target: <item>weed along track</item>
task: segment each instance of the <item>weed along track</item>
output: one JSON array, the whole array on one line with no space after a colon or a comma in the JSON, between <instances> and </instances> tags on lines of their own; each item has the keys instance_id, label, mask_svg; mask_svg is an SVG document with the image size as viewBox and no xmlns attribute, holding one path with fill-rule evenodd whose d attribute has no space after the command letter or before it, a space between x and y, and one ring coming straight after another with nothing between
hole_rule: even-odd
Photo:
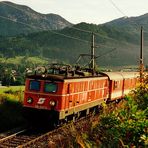
<instances>
[{"instance_id":1,"label":"weed along track","mask_svg":"<svg viewBox=\"0 0 148 148\"><path fill-rule=\"evenodd\" d=\"M23 144L18 146L18 148L29 148L27 147L36 148L40 147L44 148L49 147L53 147L59 145L61 145L61 143L65 142L68 136L69 137L70 137L69 130L71 129L73 128L71 128L73 124L67 124L67 125L60 127L57 129L53 130L41 135L42 136L38 136L38 137Z\"/></svg>"},{"instance_id":2,"label":"weed along track","mask_svg":"<svg viewBox=\"0 0 148 148\"><path fill-rule=\"evenodd\" d=\"M18 146L18 148L29 148L27 147L35 148L39 148L39 147L43 148L52 147L56 147L58 145L60 147L68 145L66 144L70 145L70 141L72 140L72 136L77 135L79 130L85 128L87 127L85 126L89 126L89 124L98 120L98 116L94 116L93 118L89 116L88 117L79 119L78 121L74 123L72 122L65 124L58 128L41 135L34 139L29 141L24 144ZM83 129L86 130L88 129Z\"/></svg>"}]
</instances>

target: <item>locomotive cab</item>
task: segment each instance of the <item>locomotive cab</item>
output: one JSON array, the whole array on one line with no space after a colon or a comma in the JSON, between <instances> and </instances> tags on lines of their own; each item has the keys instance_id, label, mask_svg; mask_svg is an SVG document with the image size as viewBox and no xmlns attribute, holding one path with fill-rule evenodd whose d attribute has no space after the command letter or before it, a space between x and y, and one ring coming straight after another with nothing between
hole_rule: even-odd
<instances>
[{"instance_id":1,"label":"locomotive cab","mask_svg":"<svg viewBox=\"0 0 148 148\"><path fill-rule=\"evenodd\" d=\"M94 109L99 107L102 102L107 100L108 96L108 77L97 74L98 75L92 75L92 73L88 71L84 71L84 72L79 69L73 71L69 66L59 67L57 65L46 70L44 68L40 74L37 70L32 74L26 75L26 80L24 96L24 107L25 113L28 119L34 122L42 122L47 119L47 123L52 123L58 121L68 120L81 113L88 114L90 110Z\"/></svg>"},{"instance_id":2,"label":"locomotive cab","mask_svg":"<svg viewBox=\"0 0 148 148\"><path fill-rule=\"evenodd\" d=\"M56 79L51 78L40 75L31 75L26 77L26 81L24 95L24 104L23 102L25 116L29 119L29 121L38 123L39 122L46 122L51 123L59 118L59 112L61 104L61 98L60 94L62 93L63 89L63 83L60 81Z\"/></svg>"}]
</instances>

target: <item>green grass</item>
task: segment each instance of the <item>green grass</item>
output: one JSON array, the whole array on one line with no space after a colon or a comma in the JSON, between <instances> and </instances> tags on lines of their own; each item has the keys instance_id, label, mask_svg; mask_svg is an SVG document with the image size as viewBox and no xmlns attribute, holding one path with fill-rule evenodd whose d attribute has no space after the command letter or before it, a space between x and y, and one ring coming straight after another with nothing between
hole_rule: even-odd
<instances>
[{"instance_id":1,"label":"green grass","mask_svg":"<svg viewBox=\"0 0 148 148\"><path fill-rule=\"evenodd\" d=\"M40 65L48 64L48 61L47 60L36 57L30 57L26 60L29 62L36 64L42 64Z\"/></svg>"},{"instance_id":2,"label":"green grass","mask_svg":"<svg viewBox=\"0 0 148 148\"><path fill-rule=\"evenodd\" d=\"M4 93L4 92L9 90L16 91L24 91L25 87L26 86L13 86L5 87L1 86L3 87L0 86L0 94Z\"/></svg>"},{"instance_id":3,"label":"green grass","mask_svg":"<svg viewBox=\"0 0 148 148\"><path fill-rule=\"evenodd\" d=\"M18 56L11 58L6 58L8 59L4 58L0 58L0 63L11 64L13 64L20 65L23 61L25 57L23 56ZM44 64L47 64L48 62L48 60L44 58L45 59L42 59L38 57L27 57L29 58L25 59L25 61L35 64L42 64L40 65Z\"/></svg>"},{"instance_id":4,"label":"green grass","mask_svg":"<svg viewBox=\"0 0 148 148\"><path fill-rule=\"evenodd\" d=\"M24 97L24 93L23 93L25 86L17 86L3 87L0 86L0 101L2 97L3 98L7 98L7 100L18 102L23 102Z\"/></svg>"}]
</instances>

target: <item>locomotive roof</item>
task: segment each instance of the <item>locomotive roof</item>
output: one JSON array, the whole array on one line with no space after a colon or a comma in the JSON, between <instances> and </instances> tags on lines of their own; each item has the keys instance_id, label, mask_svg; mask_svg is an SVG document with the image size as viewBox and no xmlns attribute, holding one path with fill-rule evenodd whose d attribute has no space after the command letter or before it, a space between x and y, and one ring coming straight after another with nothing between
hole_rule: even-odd
<instances>
[{"instance_id":1,"label":"locomotive roof","mask_svg":"<svg viewBox=\"0 0 148 148\"><path fill-rule=\"evenodd\" d=\"M126 79L129 78L138 77L139 75L139 73L137 72L104 72L102 73L109 77L110 80L125 79L126 77Z\"/></svg>"},{"instance_id":2,"label":"locomotive roof","mask_svg":"<svg viewBox=\"0 0 148 148\"><path fill-rule=\"evenodd\" d=\"M63 81L67 80L65 81L70 80L80 79L84 79L93 78L91 79L100 78L108 77L101 74L96 75L98 76L72 76L68 77L63 75L57 75L53 74L55 75L51 74L47 74L45 75L27 75L27 78L34 79L48 80L59 81Z\"/></svg>"},{"instance_id":3,"label":"locomotive roof","mask_svg":"<svg viewBox=\"0 0 148 148\"><path fill-rule=\"evenodd\" d=\"M67 76L63 75L49 74L39 74L31 75L27 75L27 78L36 79L48 80L59 81L71 80L78 79L82 79L86 78L84 79L90 78L107 77L111 80L127 79L129 78L138 77L139 75L139 73L137 72L105 72L101 73L97 74L99 75L91 76Z\"/></svg>"}]
</instances>

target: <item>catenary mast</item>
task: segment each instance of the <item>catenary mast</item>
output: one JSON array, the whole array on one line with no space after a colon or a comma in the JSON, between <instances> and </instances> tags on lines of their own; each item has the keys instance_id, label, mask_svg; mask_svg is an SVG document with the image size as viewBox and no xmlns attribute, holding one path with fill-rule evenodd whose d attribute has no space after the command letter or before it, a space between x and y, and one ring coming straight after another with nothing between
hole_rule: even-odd
<instances>
[{"instance_id":1,"label":"catenary mast","mask_svg":"<svg viewBox=\"0 0 148 148\"><path fill-rule=\"evenodd\" d=\"M143 76L144 70L143 57L143 28L141 25L141 38L140 51L140 68L139 66L140 70L140 82L143 82Z\"/></svg>"},{"instance_id":2,"label":"catenary mast","mask_svg":"<svg viewBox=\"0 0 148 148\"><path fill-rule=\"evenodd\" d=\"M91 58L90 67L94 73L95 67L95 51L94 38L94 33L92 33L92 40L91 44L92 42L91 49Z\"/></svg>"}]
</instances>

